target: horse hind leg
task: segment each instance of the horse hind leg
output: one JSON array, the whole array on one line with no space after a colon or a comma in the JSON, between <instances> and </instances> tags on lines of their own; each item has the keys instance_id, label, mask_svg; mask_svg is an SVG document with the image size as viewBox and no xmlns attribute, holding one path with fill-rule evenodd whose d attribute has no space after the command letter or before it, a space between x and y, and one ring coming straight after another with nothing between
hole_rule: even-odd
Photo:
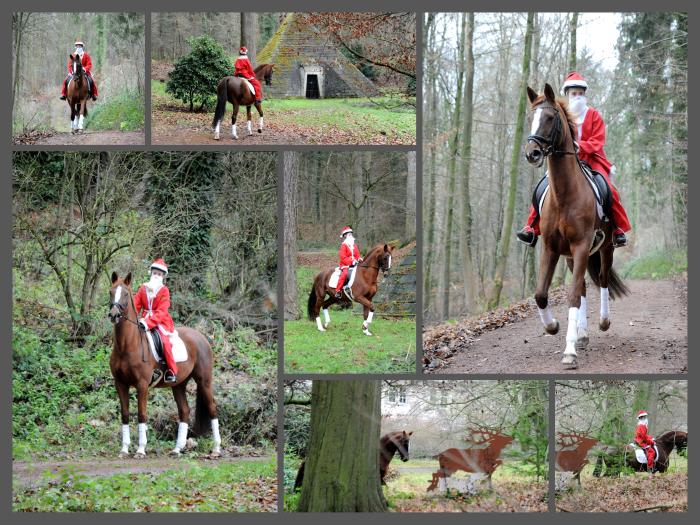
<instances>
[{"instance_id":1,"label":"horse hind leg","mask_svg":"<svg viewBox=\"0 0 700 525\"><path fill-rule=\"evenodd\" d=\"M174 455L179 456L182 450L186 448L187 436L189 428L190 409L187 401L186 392L186 381L173 387L173 394L178 410L178 429L175 447L170 453Z\"/></svg>"},{"instance_id":2,"label":"horse hind leg","mask_svg":"<svg viewBox=\"0 0 700 525\"><path fill-rule=\"evenodd\" d=\"M237 103L233 103L232 124L232 138L235 140L239 139L238 138L236 121L237 119L237 115L239 110L239 106Z\"/></svg>"},{"instance_id":3,"label":"horse hind leg","mask_svg":"<svg viewBox=\"0 0 700 525\"><path fill-rule=\"evenodd\" d=\"M205 428L202 428L207 420L209 421L212 434L213 444L210 458L221 457L221 440L218 416L216 405L212 391L211 372L207 372L205 376L196 380L197 386L197 400L195 430L198 432L203 432Z\"/></svg>"},{"instance_id":4,"label":"horse hind leg","mask_svg":"<svg viewBox=\"0 0 700 525\"><path fill-rule=\"evenodd\" d=\"M599 251L600 255L600 303L600 308L599 329L602 331L607 331L611 325L609 302L609 291L608 286L610 273L609 272L612 267L614 248L611 243L610 245Z\"/></svg>"},{"instance_id":5,"label":"horse hind leg","mask_svg":"<svg viewBox=\"0 0 700 525\"><path fill-rule=\"evenodd\" d=\"M252 129L252 117L251 106L249 105L247 106L246 107L247 115L247 119L246 126L247 136L251 136L253 134Z\"/></svg>"},{"instance_id":6,"label":"horse hind leg","mask_svg":"<svg viewBox=\"0 0 700 525\"><path fill-rule=\"evenodd\" d=\"M262 110L261 103L257 102L256 101L255 106L259 114L259 116L258 133L262 133L263 127L263 119L264 115Z\"/></svg>"}]
</instances>

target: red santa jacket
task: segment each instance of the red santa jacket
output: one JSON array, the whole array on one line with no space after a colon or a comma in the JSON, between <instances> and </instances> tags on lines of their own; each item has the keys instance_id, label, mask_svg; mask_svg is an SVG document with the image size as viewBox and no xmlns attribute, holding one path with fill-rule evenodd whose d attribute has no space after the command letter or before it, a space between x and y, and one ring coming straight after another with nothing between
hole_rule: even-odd
<instances>
[{"instance_id":1,"label":"red santa jacket","mask_svg":"<svg viewBox=\"0 0 700 525\"><path fill-rule=\"evenodd\" d=\"M648 429L646 425L642 424L637 424L636 431L634 440L640 447L653 446L654 442L654 438L648 434Z\"/></svg>"},{"instance_id":2,"label":"red santa jacket","mask_svg":"<svg viewBox=\"0 0 700 525\"><path fill-rule=\"evenodd\" d=\"M354 244L352 250L344 241L341 245L338 253L341 266L349 266L360 259L360 255L359 250L356 243Z\"/></svg>"},{"instance_id":3,"label":"red santa jacket","mask_svg":"<svg viewBox=\"0 0 700 525\"><path fill-rule=\"evenodd\" d=\"M251 80L256 78L254 70L251 63L247 56L241 56L237 58L234 66L235 70L234 72L235 76L242 76L248 80Z\"/></svg>"},{"instance_id":4,"label":"red santa jacket","mask_svg":"<svg viewBox=\"0 0 700 525\"><path fill-rule=\"evenodd\" d=\"M596 109L589 107L584 117L578 141L579 147L578 157L589 164L595 170L607 175L609 174L612 164L607 159L604 151L605 139L605 124L600 114Z\"/></svg>"},{"instance_id":5,"label":"red santa jacket","mask_svg":"<svg viewBox=\"0 0 700 525\"><path fill-rule=\"evenodd\" d=\"M137 312L141 311L141 319L145 320L149 331L156 327L160 328L167 336L174 332L174 323L169 313L170 303L170 296L169 289L164 285L160 287L154 297L149 298L145 285L141 285L134 298L134 305Z\"/></svg>"},{"instance_id":6,"label":"red santa jacket","mask_svg":"<svg viewBox=\"0 0 700 525\"><path fill-rule=\"evenodd\" d=\"M92 62L90 55L86 52L84 52L81 59L81 63L84 70L91 75ZM67 64L68 74L73 74L72 65L72 61L69 59Z\"/></svg>"}]
</instances>

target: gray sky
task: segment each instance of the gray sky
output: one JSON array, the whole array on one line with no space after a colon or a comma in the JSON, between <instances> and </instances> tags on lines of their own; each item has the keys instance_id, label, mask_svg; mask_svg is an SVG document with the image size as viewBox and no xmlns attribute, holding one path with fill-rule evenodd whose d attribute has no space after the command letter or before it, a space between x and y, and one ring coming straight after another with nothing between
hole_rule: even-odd
<instances>
[{"instance_id":1,"label":"gray sky","mask_svg":"<svg viewBox=\"0 0 700 525\"><path fill-rule=\"evenodd\" d=\"M617 26L621 20L621 15L618 13L581 13L579 20L579 28L577 34L577 47L580 49L586 48L590 50L595 59L602 62L602 64L606 69L611 70L616 66L618 59L615 47L619 34Z\"/></svg>"}]
</instances>

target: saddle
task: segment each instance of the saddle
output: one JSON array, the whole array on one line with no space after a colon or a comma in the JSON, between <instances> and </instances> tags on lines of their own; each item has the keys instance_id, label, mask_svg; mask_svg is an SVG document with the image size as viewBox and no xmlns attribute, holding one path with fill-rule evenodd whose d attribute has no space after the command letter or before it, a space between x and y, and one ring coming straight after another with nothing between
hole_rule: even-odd
<instances>
[{"instance_id":1,"label":"saddle","mask_svg":"<svg viewBox=\"0 0 700 525\"><path fill-rule=\"evenodd\" d=\"M592 169L586 162L579 159L578 161L581 168L595 195L598 214L601 219L611 216L612 200L612 193L606 179L603 174ZM533 193L532 204L538 216L539 216L545 197L549 187L549 181L546 173L545 176L538 182Z\"/></svg>"},{"instance_id":2,"label":"saddle","mask_svg":"<svg viewBox=\"0 0 700 525\"><path fill-rule=\"evenodd\" d=\"M239 74L238 77L239 78L245 83L250 91L253 95L254 96L256 96L256 92L254 87L250 81L242 75Z\"/></svg>"},{"instance_id":3,"label":"saddle","mask_svg":"<svg viewBox=\"0 0 700 525\"><path fill-rule=\"evenodd\" d=\"M84 73L86 80L87 78L88 86L88 95L91 96L94 92L94 80L90 74ZM74 75L73 74L69 74L66 80L66 88L67 88L69 84L73 79Z\"/></svg>"},{"instance_id":4,"label":"saddle","mask_svg":"<svg viewBox=\"0 0 700 525\"><path fill-rule=\"evenodd\" d=\"M357 264L356 264L349 267L345 282L343 284L343 289L348 298L353 299L352 295L351 288L353 284L356 273ZM328 286L331 288L336 288L341 272L341 267L336 267L329 280Z\"/></svg>"},{"instance_id":5,"label":"saddle","mask_svg":"<svg viewBox=\"0 0 700 525\"><path fill-rule=\"evenodd\" d=\"M630 444L633 448L635 453L636 459L640 464L647 464L647 459L645 451L635 443ZM658 462L659 456L658 446L655 442L653 446L655 455L654 456L654 466Z\"/></svg>"}]
</instances>

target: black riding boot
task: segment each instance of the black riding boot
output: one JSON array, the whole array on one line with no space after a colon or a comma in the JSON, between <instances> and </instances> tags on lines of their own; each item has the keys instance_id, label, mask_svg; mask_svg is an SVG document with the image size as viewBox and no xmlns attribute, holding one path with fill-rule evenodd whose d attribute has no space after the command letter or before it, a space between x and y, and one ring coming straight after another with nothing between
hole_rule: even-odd
<instances>
[{"instance_id":1,"label":"black riding boot","mask_svg":"<svg viewBox=\"0 0 700 525\"><path fill-rule=\"evenodd\" d=\"M528 227L524 227L524 228L517 232L516 236L519 241L529 246L534 247L537 242L537 238L538 238L533 229Z\"/></svg>"},{"instance_id":2,"label":"black riding boot","mask_svg":"<svg viewBox=\"0 0 700 525\"><path fill-rule=\"evenodd\" d=\"M624 232L620 232L616 234L615 233L613 239L613 243L615 247L622 247L626 246L628 242L626 236Z\"/></svg>"},{"instance_id":3,"label":"black riding boot","mask_svg":"<svg viewBox=\"0 0 700 525\"><path fill-rule=\"evenodd\" d=\"M177 381L177 380L176 376L172 370L168 369L165 373L164 382L168 383L172 383Z\"/></svg>"}]
</instances>

